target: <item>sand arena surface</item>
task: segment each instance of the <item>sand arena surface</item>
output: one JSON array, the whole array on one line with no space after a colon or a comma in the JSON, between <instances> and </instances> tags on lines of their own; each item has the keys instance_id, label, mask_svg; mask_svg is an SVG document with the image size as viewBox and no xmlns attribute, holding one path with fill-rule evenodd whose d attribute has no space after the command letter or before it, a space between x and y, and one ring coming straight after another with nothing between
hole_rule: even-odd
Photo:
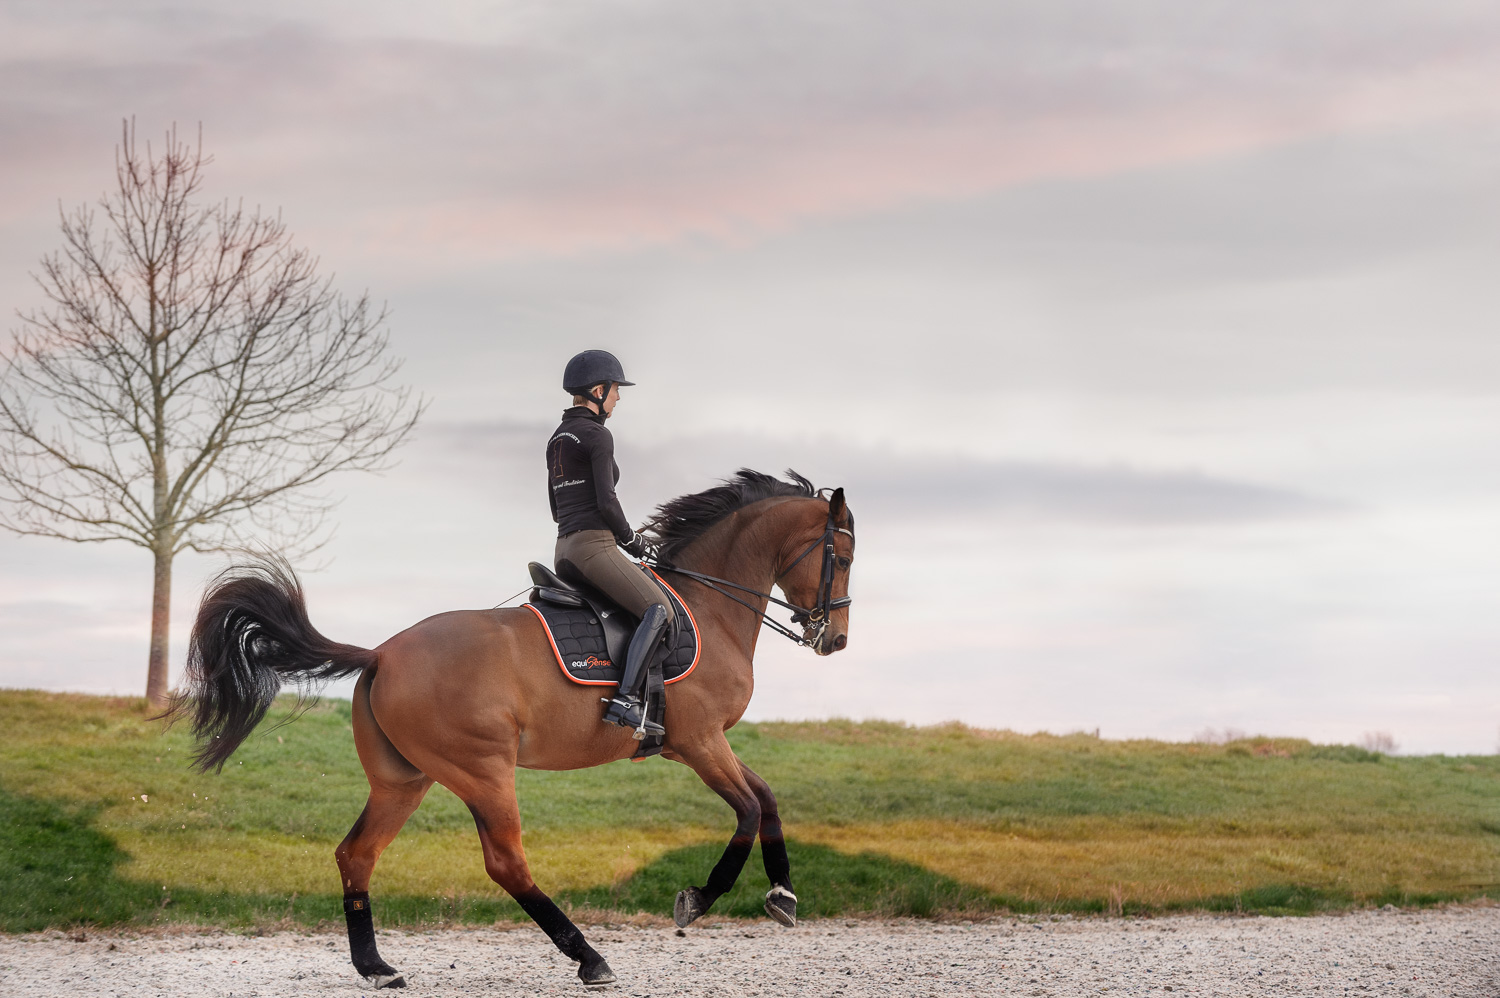
<instances>
[{"instance_id":1,"label":"sand arena surface","mask_svg":"<svg viewBox=\"0 0 1500 998\"><path fill-rule=\"evenodd\" d=\"M679 934L670 926L584 926L620 978L615 985L585 990L573 968L535 927L381 932L382 955L407 975L405 996L583 994L590 990L634 996L779 996L1095 995L1500 996L1500 906L1417 911L1386 910L1304 918L1181 916L1152 919L998 919L976 923L819 920L788 931L768 922L706 921ZM353 972L343 934L284 932L257 937L180 929L154 932L88 932L82 940L60 932L0 937L0 994L35 996L355 996L372 992Z\"/></svg>"}]
</instances>

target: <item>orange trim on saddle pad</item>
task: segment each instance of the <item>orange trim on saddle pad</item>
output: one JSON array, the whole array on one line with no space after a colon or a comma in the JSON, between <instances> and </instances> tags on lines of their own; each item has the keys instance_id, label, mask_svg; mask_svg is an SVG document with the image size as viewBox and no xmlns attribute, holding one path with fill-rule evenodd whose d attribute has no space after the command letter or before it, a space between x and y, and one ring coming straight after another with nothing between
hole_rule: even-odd
<instances>
[{"instance_id":1,"label":"orange trim on saddle pad","mask_svg":"<svg viewBox=\"0 0 1500 998\"><path fill-rule=\"evenodd\" d=\"M695 638L694 645L694 659L682 673L670 679L664 680L664 685L669 685L687 677L696 667L701 657L702 647L702 634L686 601L652 569L643 565L662 587L669 591L686 613ZM571 682L582 685L595 685L618 686L618 680L595 680L581 679L569 671L557 646L545 617L537 608L529 603L521 604L533 613L540 623L554 654L554 659L565 677ZM607 666L613 664L607 660L601 660L599 664Z\"/></svg>"},{"instance_id":2,"label":"orange trim on saddle pad","mask_svg":"<svg viewBox=\"0 0 1500 998\"><path fill-rule=\"evenodd\" d=\"M661 576L648 566L643 566L663 588L670 592L687 614L695 637L694 657L693 661L683 673L669 680L664 680L664 685L669 685L687 677L696 667L701 657L702 645L702 635L690 608L685 600Z\"/></svg>"},{"instance_id":3,"label":"orange trim on saddle pad","mask_svg":"<svg viewBox=\"0 0 1500 998\"><path fill-rule=\"evenodd\" d=\"M554 659L566 678L572 682L584 685L604 685L617 686L619 681L609 680L588 680L576 678L567 668L553 637L551 630L543 614L534 606L525 602L524 607L532 612L538 619L554 653Z\"/></svg>"}]
</instances>

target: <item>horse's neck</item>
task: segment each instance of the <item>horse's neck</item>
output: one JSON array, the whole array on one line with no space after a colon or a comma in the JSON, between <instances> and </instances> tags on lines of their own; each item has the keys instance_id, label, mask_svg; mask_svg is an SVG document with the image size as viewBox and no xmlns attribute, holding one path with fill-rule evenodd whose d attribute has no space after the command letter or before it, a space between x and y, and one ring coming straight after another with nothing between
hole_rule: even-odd
<instances>
[{"instance_id":1,"label":"horse's neck","mask_svg":"<svg viewBox=\"0 0 1500 998\"><path fill-rule=\"evenodd\" d=\"M755 593L769 594L775 581L775 572L787 535L789 516L784 503L770 503L765 508L740 510L712 529L689 549L681 567L723 579L755 591L729 590L762 613L767 609L767 599ZM759 617L701 585L694 584L691 588L695 598L688 601L720 610L727 637L742 650L747 660L752 656L761 627Z\"/></svg>"}]
</instances>

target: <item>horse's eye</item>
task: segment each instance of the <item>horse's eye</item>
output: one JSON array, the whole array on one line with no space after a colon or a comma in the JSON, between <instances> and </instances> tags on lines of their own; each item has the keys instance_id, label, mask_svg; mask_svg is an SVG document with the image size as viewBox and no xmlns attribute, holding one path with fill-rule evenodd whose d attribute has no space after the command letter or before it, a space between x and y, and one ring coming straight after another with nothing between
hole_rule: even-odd
<instances>
[{"instance_id":1,"label":"horse's eye","mask_svg":"<svg viewBox=\"0 0 1500 998\"><path fill-rule=\"evenodd\" d=\"M842 556L840 556L837 560L838 567L842 570L848 570L850 566L851 562L850 558Z\"/></svg>"}]
</instances>

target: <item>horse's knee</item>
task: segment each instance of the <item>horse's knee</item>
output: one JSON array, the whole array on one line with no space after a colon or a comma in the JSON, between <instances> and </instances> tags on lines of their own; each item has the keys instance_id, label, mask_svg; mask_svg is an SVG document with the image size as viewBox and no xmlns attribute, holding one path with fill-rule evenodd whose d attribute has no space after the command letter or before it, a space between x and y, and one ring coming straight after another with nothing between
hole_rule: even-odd
<instances>
[{"instance_id":1,"label":"horse's knee","mask_svg":"<svg viewBox=\"0 0 1500 998\"><path fill-rule=\"evenodd\" d=\"M747 785L754 796L760 808L762 828L768 823L779 823L778 805L775 796L766 782L747 768L742 766L742 772Z\"/></svg>"},{"instance_id":2,"label":"horse's knee","mask_svg":"<svg viewBox=\"0 0 1500 998\"><path fill-rule=\"evenodd\" d=\"M737 810L737 835L748 835L753 838L761 826L764 813L758 800L751 794Z\"/></svg>"},{"instance_id":3,"label":"horse's knee","mask_svg":"<svg viewBox=\"0 0 1500 998\"><path fill-rule=\"evenodd\" d=\"M758 790L756 794L760 812L760 823L763 828L769 825L779 825L779 811L776 799L770 792L768 788L762 791Z\"/></svg>"}]
</instances>

